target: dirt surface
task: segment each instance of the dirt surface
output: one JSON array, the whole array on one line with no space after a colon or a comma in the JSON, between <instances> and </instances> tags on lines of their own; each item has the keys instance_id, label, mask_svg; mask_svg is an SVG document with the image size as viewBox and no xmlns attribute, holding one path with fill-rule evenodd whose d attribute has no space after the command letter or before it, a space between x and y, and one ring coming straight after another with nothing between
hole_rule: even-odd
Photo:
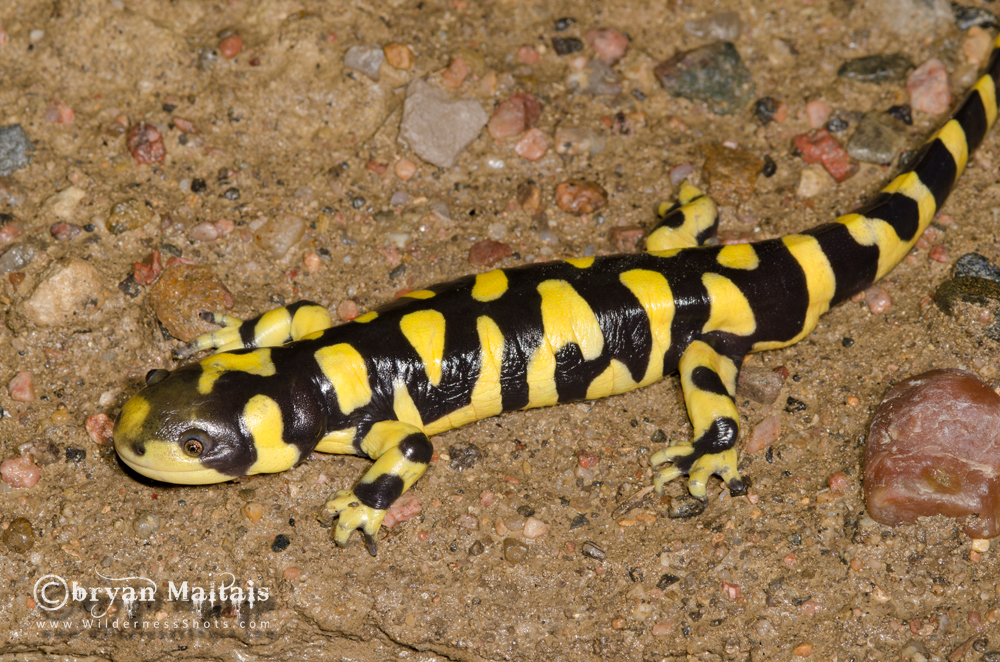
<instances>
[{"instance_id":1,"label":"dirt surface","mask_svg":"<svg viewBox=\"0 0 1000 662\"><path fill-rule=\"evenodd\" d=\"M671 484L666 500L651 494L650 453L691 433L676 377L627 396L501 416L433 438L439 457L415 488L422 514L383 533L376 559L359 544L339 550L314 515L332 490L352 485L368 465L362 458L315 457L288 472L206 487L155 485L122 470L111 449L94 443L83 422L99 412L114 417L150 368L171 367L178 341L165 335L149 306L147 286L121 284L154 250L188 259L218 275L241 318L301 298L364 313L398 291L469 273L470 247L489 236L513 249L498 265L612 252L612 228L650 224L654 204L672 194L668 169L691 161L702 184L706 145L728 140L778 165L773 178L758 177L750 200L723 209L722 233L764 239L829 220L867 198L891 173L874 165L810 200L795 196L804 163L792 150L791 137L809 129L803 105L818 98L849 114L906 102L904 82L846 83L835 76L841 62L861 55L902 52L917 64L936 56L954 73L966 65L962 33L953 24L921 35L890 34L864 6L824 0L621 2L398 1L394 2L0 1L0 125L21 123L35 145L32 165L0 181L0 212L14 214L43 251L0 282L0 383L30 372L37 399L20 403L0 388L2 458L32 443L43 475L31 489L0 485L0 518L5 528L21 516L33 525L33 545L25 553L0 545L0 651L10 659L219 660L676 660L897 660L911 640L952 660L997 659L1000 562L994 550L976 553L958 525L940 518L891 530L864 520L859 465L870 414L893 382L933 367L962 367L997 385L998 345L939 312L927 299L958 257L972 250L997 258L995 161L1000 143L992 133L958 186L939 228L947 263L916 249L882 284L893 302L884 313L850 301L827 314L810 337L790 349L752 356L746 366L787 369L790 376L774 405L742 405L746 433L769 414L779 417L782 432L769 453L742 456L740 470L753 481L749 498L733 498L714 480L706 513L686 520L666 517L685 485ZM607 141L600 153L526 161L483 131L449 170L426 164L396 140L405 85L420 76L440 85L443 69L460 54L472 71L453 96L479 101L487 112L515 92L532 92L543 104L538 127L587 126ZM785 101L789 118L763 127L749 110L725 117L664 93L650 73L656 62L710 40L684 31L685 21L738 10L744 28L735 42L762 95ZM580 36L595 27L612 27L630 35L620 95L591 96L569 88L570 58L553 53L551 36ZM25 319L21 308L53 263L75 257L95 268L106 295L98 307L44 326ZM158 586L155 601L70 601L61 610L42 610L36 588L47 574L84 587ZM384 65L378 83L343 66L350 45L407 44L415 57L409 71ZM601 183L610 201L600 213L570 216L552 204L555 185L571 178ZM250 239L257 224L273 216L305 219L307 235L278 261ZM125 130L144 120L163 132L166 158L140 165L126 147ZM130 198L146 202L154 217L139 228L112 235L104 225L113 206ZM529 178L541 186L545 219L527 215L517 201L517 187ZM227 219L235 229L212 242L191 238L191 226ZM455 444L475 444L484 458L460 473L450 462ZM256 598L236 607L208 591L234 583ZM918 145L940 119L917 113L908 144ZM72 184L86 194L66 210L45 201ZM518 529L529 510L550 529L529 542ZM49 230L60 220L93 229L60 241ZM207 591L203 601L169 595L184 582ZM827 479L837 471L849 477L846 494L831 493ZM401 157L418 165L408 182L393 174ZM534 45L541 59L527 65L516 54L521 45ZM521 562L505 560L504 545L525 545ZM576 19L563 33L554 30L562 16ZM398 190L410 194L404 205L389 204ZM612 131L621 112L630 130ZM199 132L181 133L184 119Z\"/></svg>"}]
</instances>

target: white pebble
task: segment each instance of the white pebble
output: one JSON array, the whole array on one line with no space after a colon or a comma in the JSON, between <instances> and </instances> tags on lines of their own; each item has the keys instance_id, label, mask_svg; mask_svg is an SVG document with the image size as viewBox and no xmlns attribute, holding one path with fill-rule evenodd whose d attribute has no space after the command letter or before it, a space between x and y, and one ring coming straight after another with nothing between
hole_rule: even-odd
<instances>
[{"instance_id":1,"label":"white pebble","mask_svg":"<svg viewBox=\"0 0 1000 662\"><path fill-rule=\"evenodd\" d=\"M523 533L524 537L528 539L534 539L546 534L549 528L547 524L533 516L529 516L524 522Z\"/></svg>"}]
</instances>

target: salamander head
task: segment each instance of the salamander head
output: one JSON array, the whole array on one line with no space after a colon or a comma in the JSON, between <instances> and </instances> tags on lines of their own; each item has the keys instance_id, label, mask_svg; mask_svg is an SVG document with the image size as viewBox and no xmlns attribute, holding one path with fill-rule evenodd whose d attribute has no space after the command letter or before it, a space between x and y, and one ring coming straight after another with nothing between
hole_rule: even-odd
<instances>
[{"instance_id":1,"label":"salamander head","mask_svg":"<svg viewBox=\"0 0 1000 662\"><path fill-rule=\"evenodd\" d=\"M267 384L275 385L267 349L245 354L218 354L175 371L153 370L147 376L147 386L124 405L114 429L114 445L121 460L138 473L160 481L183 484L207 484L227 481L242 475L283 471L292 467L311 450L318 436L318 417L315 412L292 409L291 400L276 393L272 397L262 392ZM278 402L279 398L287 402L283 408ZM300 445L293 444L289 439L300 440ZM257 366L246 365L255 359Z\"/></svg>"}]
</instances>

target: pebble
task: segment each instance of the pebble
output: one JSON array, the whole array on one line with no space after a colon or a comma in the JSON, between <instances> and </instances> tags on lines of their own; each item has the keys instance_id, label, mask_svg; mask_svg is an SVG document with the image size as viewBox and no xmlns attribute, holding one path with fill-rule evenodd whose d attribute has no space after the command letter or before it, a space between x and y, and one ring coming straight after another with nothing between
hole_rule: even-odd
<instances>
[{"instance_id":1,"label":"pebble","mask_svg":"<svg viewBox=\"0 0 1000 662\"><path fill-rule=\"evenodd\" d=\"M364 44L350 47L344 54L343 61L345 66L366 76L375 82L379 81L381 64L386 58L383 49L376 44Z\"/></svg>"},{"instance_id":2,"label":"pebble","mask_svg":"<svg viewBox=\"0 0 1000 662\"><path fill-rule=\"evenodd\" d=\"M879 83L895 80L902 80L914 65L910 59L901 53L894 53L890 54L880 54L856 58L843 63L838 70L837 75L844 79L864 82Z\"/></svg>"},{"instance_id":3,"label":"pebble","mask_svg":"<svg viewBox=\"0 0 1000 662\"><path fill-rule=\"evenodd\" d=\"M954 14L955 23L959 30L970 30L970 36L972 28L996 28L1000 24L996 15L982 8L964 6L956 3L952 3L952 7Z\"/></svg>"},{"instance_id":4,"label":"pebble","mask_svg":"<svg viewBox=\"0 0 1000 662\"><path fill-rule=\"evenodd\" d=\"M149 204L135 199L128 199L118 202L113 206L105 223L106 228L110 233L117 235L137 229L157 219L157 215Z\"/></svg>"},{"instance_id":5,"label":"pebble","mask_svg":"<svg viewBox=\"0 0 1000 662\"><path fill-rule=\"evenodd\" d=\"M873 285L865 290L863 293L864 300L869 309L872 314L880 314L886 312L890 309L892 301L888 292L882 287L878 285Z\"/></svg>"},{"instance_id":6,"label":"pebble","mask_svg":"<svg viewBox=\"0 0 1000 662\"><path fill-rule=\"evenodd\" d=\"M533 128L528 130L522 138L515 144L514 149L515 153L522 158L529 161L537 161L547 154L552 145L552 142L546 133L537 128Z\"/></svg>"},{"instance_id":7,"label":"pebble","mask_svg":"<svg viewBox=\"0 0 1000 662\"><path fill-rule=\"evenodd\" d=\"M85 322L100 318L103 314L107 293L97 269L88 262L78 258L65 258L52 263L41 275L32 293L20 306L20 310L29 321L41 326L52 326Z\"/></svg>"},{"instance_id":8,"label":"pebble","mask_svg":"<svg viewBox=\"0 0 1000 662\"><path fill-rule=\"evenodd\" d=\"M537 64L540 60L540 56L537 50L532 46L522 46L517 49L516 54L518 61L524 64L529 65Z\"/></svg>"},{"instance_id":9,"label":"pebble","mask_svg":"<svg viewBox=\"0 0 1000 662\"><path fill-rule=\"evenodd\" d=\"M590 541L585 541L581 547L581 555L598 560L603 560L607 558L606 552L599 546L595 543Z\"/></svg>"},{"instance_id":10,"label":"pebble","mask_svg":"<svg viewBox=\"0 0 1000 662\"><path fill-rule=\"evenodd\" d=\"M410 48L404 44L396 42L391 42L384 47L383 51L385 58L389 65L398 70L408 70L412 67L414 60L414 55Z\"/></svg>"},{"instance_id":11,"label":"pebble","mask_svg":"<svg viewBox=\"0 0 1000 662\"><path fill-rule=\"evenodd\" d=\"M826 170L839 184L854 175L858 169L857 163L852 162L847 152L835 138L826 129L818 129L805 134L799 134L793 138L794 145L802 154L803 160L808 164L821 164Z\"/></svg>"},{"instance_id":12,"label":"pebble","mask_svg":"<svg viewBox=\"0 0 1000 662\"><path fill-rule=\"evenodd\" d=\"M407 492L393 502L387 510L386 515L382 523L384 527L391 528L400 523L404 522L417 516L422 512L422 502L416 495L411 492Z\"/></svg>"},{"instance_id":13,"label":"pebble","mask_svg":"<svg viewBox=\"0 0 1000 662\"><path fill-rule=\"evenodd\" d=\"M86 459L86 450L84 449L73 447L66 447L65 452L66 462L79 463Z\"/></svg>"},{"instance_id":14,"label":"pebble","mask_svg":"<svg viewBox=\"0 0 1000 662\"><path fill-rule=\"evenodd\" d=\"M400 129L400 138L422 159L436 166L447 168L454 166L459 154L476 138L489 119L479 103L473 100L454 100L445 92L419 79L408 85Z\"/></svg>"},{"instance_id":15,"label":"pebble","mask_svg":"<svg viewBox=\"0 0 1000 662\"><path fill-rule=\"evenodd\" d=\"M467 554L470 556L479 556L485 552L485 547L480 540L476 540L473 544L468 547Z\"/></svg>"},{"instance_id":16,"label":"pebble","mask_svg":"<svg viewBox=\"0 0 1000 662\"><path fill-rule=\"evenodd\" d=\"M810 198L818 196L834 188L837 182L826 170L822 165L815 164L805 166L800 175L800 179L796 191L796 195L801 198Z\"/></svg>"},{"instance_id":17,"label":"pebble","mask_svg":"<svg viewBox=\"0 0 1000 662\"><path fill-rule=\"evenodd\" d=\"M943 63L936 58L932 58L913 71L907 79L907 90L910 96L910 105L915 110L935 114L940 114L949 110L952 102L948 73Z\"/></svg>"},{"instance_id":18,"label":"pebble","mask_svg":"<svg viewBox=\"0 0 1000 662\"><path fill-rule=\"evenodd\" d=\"M552 37L551 42L556 55L563 56L583 51L584 45L580 39L573 37Z\"/></svg>"},{"instance_id":19,"label":"pebble","mask_svg":"<svg viewBox=\"0 0 1000 662\"><path fill-rule=\"evenodd\" d=\"M987 58L991 49L993 40L990 33L986 30L978 26L974 26L969 30L969 34L963 42L962 48L967 61L972 64L978 65Z\"/></svg>"},{"instance_id":20,"label":"pebble","mask_svg":"<svg viewBox=\"0 0 1000 662\"><path fill-rule=\"evenodd\" d=\"M700 38L716 41L735 41L740 35L743 29L741 20L737 12L722 12L697 19L689 20L684 23L684 30L690 34Z\"/></svg>"},{"instance_id":21,"label":"pebble","mask_svg":"<svg viewBox=\"0 0 1000 662\"><path fill-rule=\"evenodd\" d=\"M53 442L49 441L36 440L36 441L18 445L18 451L20 455L27 458L40 466L48 466L60 460L59 449Z\"/></svg>"},{"instance_id":22,"label":"pebble","mask_svg":"<svg viewBox=\"0 0 1000 662\"><path fill-rule=\"evenodd\" d=\"M983 334L992 339L1000 342L1000 322L996 321L1000 316L1000 284L991 280L975 277L957 277L945 281L939 285L933 296L933 300L942 311L955 318L958 323L975 334Z\"/></svg>"},{"instance_id":23,"label":"pebble","mask_svg":"<svg viewBox=\"0 0 1000 662\"><path fill-rule=\"evenodd\" d=\"M756 187L757 177L763 167L763 160L756 155L740 148L730 148L718 143L709 143L702 148L705 155L704 173L709 184L712 196L721 205L737 207L751 198Z\"/></svg>"},{"instance_id":24,"label":"pebble","mask_svg":"<svg viewBox=\"0 0 1000 662\"><path fill-rule=\"evenodd\" d=\"M647 236L647 230L639 226L620 226L612 229L608 234L609 243L620 253L630 253L638 251L639 242Z\"/></svg>"},{"instance_id":25,"label":"pebble","mask_svg":"<svg viewBox=\"0 0 1000 662\"><path fill-rule=\"evenodd\" d=\"M588 30L584 36L586 42L595 52L597 58L606 65L613 66L619 62L626 54L629 44L629 38L624 34L616 30L608 28Z\"/></svg>"},{"instance_id":26,"label":"pebble","mask_svg":"<svg viewBox=\"0 0 1000 662\"><path fill-rule=\"evenodd\" d=\"M977 253L969 253L960 257L956 262L954 266L954 275L956 278L961 277L971 277L982 278L1000 283L1000 269L984 256Z\"/></svg>"},{"instance_id":27,"label":"pebble","mask_svg":"<svg viewBox=\"0 0 1000 662\"><path fill-rule=\"evenodd\" d=\"M576 216L592 213L607 206L607 191L597 183L580 180L570 180L557 185L555 191L555 201L557 206L565 212Z\"/></svg>"},{"instance_id":28,"label":"pebble","mask_svg":"<svg viewBox=\"0 0 1000 662\"><path fill-rule=\"evenodd\" d=\"M293 246L301 240L305 233L306 227L305 221L300 216L287 214L280 217L271 218L255 231L253 237L254 243L276 260L283 259Z\"/></svg>"},{"instance_id":29,"label":"pebble","mask_svg":"<svg viewBox=\"0 0 1000 662\"><path fill-rule=\"evenodd\" d=\"M907 126L912 126L913 122L912 117L912 110L909 104L903 104L901 105L895 105L886 110L887 114L896 119Z\"/></svg>"},{"instance_id":30,"label":"pebble","mask_svg":"<svg viewBox=\"0 0 1000 662\"><path fill-rule=\"evenodd\" d=\"M762 125L766 125L773 121L775 121L780 109L784 109L787 116L787 106L772 97L763 97L754 102L753 110L755 115Z\"/></svg>"},{"instance_id":31,"label":"pebble","mask_svg":"<svg viewBox=\"0 0 1000 662\"><path fill-rule=\"evenodd\" d=\"M853 158L862 162L878 164L889 164L906 142L906 135L905 130L901 124L886 113L873 111L865 114L858 124L847 146L847 152Z\"/></svg>"},{"instance_id":32,"label":"pebble","mask_svg":"<svg viewBox=\"0 0 1000 662\"><path fill-rule=\"evenodd\" d=\"M142 539L148 538L155 534L161 527L161 522L159 517L153 513L145 512L138 513L132 525L133 531Z\"/></svg>"},{"instance_id":33,"label":"pebble","mask_svg":"<svg viewBox=\"0 0 1000 662\"><path fill-rule=\"evenodd\" d=\"M937 30L951 27L954 17L951 0L880 0L865 5L875 16L877 24L869 27L873 30L884 29L904 37L908 37L915 41L921 38L931 38Z\"/></svg>"},{"instance_id":34,"label":"pebble","mask_svg":"<svg viewBox=\"0 0 1000 662\"><path fill-rule=\"evenodd\" d=\"M49 229L50 233L56 240L61 241L70 240L76 237L82 232L82 228L79 226L74 224L63 222L52 224Z\"/></svg>"},{"instance_id":35,"label":"pebble","mask_svg":"<svg viewBox=\"0 0 1000 662\"><path fill-rule=\"evenodd\" d=\"M654 72L662 86L672 95L705 102L715 114L731 114L739 112L753 100L756 89L753 79L735 46L730 41L720 41L692 50L682 52L656 66Z\"/></svg>"},{"instance_id":36,"label":"pebble","mask_svg":"<svg viewBox=\"0 0 1000 662\"><path fill-rule=\"evenodd\" d=\"M669 178L673 186L676 186L688 178L695 170L694 164L690 162L686 162L670 168L669 173Z\"/></svg>"},{"instance_id":37,"label":"pebble","mask_svg":"<svg viewBox=\"0 0 1000 662\"><path fill-rule=\"evenodd\" d=\"M30 164L34 147L27 134L19 123L4 126L0 126L0 176L7 176L26 167Z\"/></svg>"},{"instance_id":38,"label":"pebble","mask_svg":"<svg viewBox=\"0 0 1000 662\"><path fill-rule=\"evenodd\" d=\"M490 266L511 255L514 251L509 244L488 239L483 239L472 246L469 252L468 259L469 263L474 266Z\"/></svg>"},{"instance_id":39,"label":"pebble","mask_svg":"<svg viewBox=\"0 0 1000 662\"><path fill-rule=\"evenodd\" d=\"M248 502L241 509L242 514L252 523L256 523L260 521L264 513L264 507L262 504L255 502Z\"/></svg>"},{"instance_id":40,"label":"pebble","mask_svg":"<svg viewBox=\"0 0 1000 662\"><path fill-rule=\"evenodd\" d=\"M450 460L449 464L450 468L460 472L474 467L483 457L483 452L479 447L470 442L457 442L449 448L448 453Z\"/></svg>"},{"instance_id":41,"label":"pebble","mask_svg":"<svg viewBox=\"0 0 1000 662\"><path fill-rule=\"evenodd\" d=\"M180 131L185 134L192 135L200 133L197 125L190 120L175 115L172 119L173 125Z\"/></svg>"},{"instance_id":42,"label":"pebble","mask_svg":"<svg viewBox=\"0 0 1000 662\"><path fill-rule=\"evenodd\" d=\"M771 404L775 402L784 383L784 378L781 373L766 368L744 367L740 372L737 385L737 395L742 398L747 398L762 404Z\"/></svg>"},{"instance_id":43,"label":"pebble","mask_svg":"<svg viewBox=\"0 0 1000 662\"><path fill-rule=\"evenodd\" d=\"M129 128L126 139L127 148L135 160L142 164L151 164L163 161L166 153L162 134L155 125L143 121Z\"/></svg>"},{"instance_id":44,"label":"pebble","mask_svg":"<svg viewBox=\"0 0 1000 662\"><path fill-rule=\"evenodd\" d=\"M917 517L940 514L956 518L971 516L965 523L964 532L972 538L990 538L1000 534L1000 513L995 505L1000 502L1000 485L991 477L1000 472L1000 395L972 373L954 369L937 369L903 380L892 388L877 408L870 427L864 461L864 490L868 513L876 521L889 525L913 522Z\"/></svg>"},{"instance_id":45,"label":"pebble","mask_svg":"<svg viewBox=\"0 0 1000 662\"><path fill-rule=\"evenodd\" d=\"M299 577L301 571L298 567L294 566L289 566L282 572L284 579L289 581L293 581Z\"/></svg>"},{"instance_id":46,"label":"pebble","mask_svg":"<svg viewBox=\"0 0 1000 662\"><path fill-rule=\"evenodd\" d=\"M206 267L185 264L166 269L149 291L148 300L158 320L172 336L184 342L188 342L202 333L218 330L217 326L201 319L198 314L205 311L219 311L233 307L233 298L217 275Z\"/></svg>"},{"instance_id":47,"label":"pebble","mask_svg":"<svg viewBox=\"0 0 1000 662\"><path fill-rule=\"evenodd\" d=\"M465 57L461 56L456 56L450 62L447 68L442 72L441 77L445 87L451 90L457 90L464 83L471 73L471 68Z\"/></svg>"},{"instance_id":48,"label":"pebble","mask_svg":"<svg viewBox=\"0 0 1000 662\"><path fill-rule=\"evenodd\" d=\"M823 127L829 119L832 112L832 108L829 103L821 99L811 101L806 104L805 108L809 124L812 129L818 129Z\"/></svg>"},{"instance_id":49,"label":"pebble","mask_svg":"<svg viewBox=\"0 0 1000 662\"><path fill-rule=\"evenodd\" d=\"M526 544L518 540L508 537L503 540L502 545L502 551L504 559L511 564L520 564L526 560L528 553L528 548Z\"/></svg>"},{"instance_id":50,"label":"pebble","mask_svg":"<svg viewBox=\"0 0 1000 662\"><path fill-rule=\"evenodd\" d=\"M113 445L113 434L114 422L107 414L99 413L88 417L85 422L85 427L92 441L98 445L109 446Z\"/></svg>"},{"instance_id":51,"label":"pebble","mask_svg":"<svg viewBox=\"0 0 1000 662\"><path fill-rule=\"evenodd\" d=\"M277 534L273 540L270 547L273 553L280 553L286 550L290 545L290 540L286 534Z\"/></svg>"},{"instance_id":52,"label":"pebble","mask_svg":"<svg viewBox=\"0 0 1000 662\"><path fill-rule=\"evenodd\" d=\"M540 187L532 180L527 180L519 185L517 191L517 201L523 211L532 216L537 216L543 211L542 192Z\"/></svg>"},{"instance_id":53,"label":"pebble","mask_svg":"<svg viewBox=\"0 0 1000 662\"><path fill-rule=\"evenodd\" d=\"M405 158L400 158L394 166L394 173L399 180L408 181L416 174L417 169L417 165L413 162Z\"/></svg>"},{"instance_id":54,"label":"pebble","mask_svg":"<svg viewBox=\"0 0 1000 662\"><path fill-rule=\"evenodd\" d=\"M835 114L827 121L825 129L832 133L839 133L845 131L849 126L848 120L839 114Z\"/></svg>"},{"instance_id":55,"label":"pebble","mask_svg":"<svg viewBox=\"0 0 1000 662\"><path fill-rule=\"evenodd\" d=\"M43 116L45 120L51 123L61 125L67 125L72 124L75 120L75 113L71 107L63 101L59 99L52 99Z\"/></svg>"},{"instance_id":56,"label":"pebble","mask_svg":"<svg viewBox=\"0 0 1000 662\"><path fill-rule=\"evenodd\" d=\"M339 318L345 321L349 321L355 319L359 316L359 310L356 302L350 299L346 299L337 304L336 312Z\"/></svg>"},{"instance_id":57,"label":"pebble","mask_svg":"<svg viewBox=\"0 0 1000 662\"><path fill-rule=\"evenodd\" d=\"M31 373L26 371L20 371L11 379L7 386L9 394L12 400L19 402L32 402L36 400L36 395L33 382L33 377Z\"/></svg>"},{"instance_id":58,"label":"pebble","mask_svg":"<svg viewBox=\"0 0 1000 662\"><path fill-rule=\"evenodd\" d=\"M494 139L499 140L520 134L534 126L541 114L542 106L533 94L526 93L520 93L512 96L497 106L487 125L488 131Z\"/></svg>"},{"instance_id":59,"label":"pebble","mask_svg":"<svg viewBox=\"0 0 1000 662\"><path fill-rule=\"evenodd\" d=\"M744 445L744 450L748 453L753 454L758 453L769 447L779 438L781 430L781 424L780 419L777 415L771 414L762 419L754 428L749 438Z\"/></svg>"},{"instance_id":60,"label":"pebble","mask_svg":"<svg viewBox=\"0 0 1000 662\"><path fill-rule=\"evenodd\" d=\"M208 221L203 221L193 226L189 231L189 235L192 240L203 242L212 242L222 236L221 232L214 222Z\"/></svg>"},{"instance_id":61,"label":"pebble","mask_svg":"<svg viewBox=\"0 0 1000 662\"><path fill-rule=\"evenodd\" d=\"M9 484L15 488L30 488L39 482L41 475L41 468L32 462L31 458L26 456L20 456L6 459L0 465L0 477L4 482Z\"/></svg>"},{"instance_id":62,"label":"pebble","mask_svg":"<svg viewBox=\"0 0 1000 662\"><path fill-rule=\"evenodd\" d=\"M14 553L23 554L27 552L33 547L34 541L34 532L31 523L27 518L19 517L11 521L9 525L2 535L3 542L8 549Z\"/></svg>"},{"instance_id":63,"label":"pebble","mask_svg":"<svg viewBox=\"0 0 1000 662\"><path fill-rule=\"evenodd\" d=\"M15 217L8 213L0 213L0 247L3 247L13 242L23 234L23 224Z\"/></svg>"},{"instance_id":64,"label":"pebble","mask_svg":"<svg viewBox=\"0 0 1000 662\"><path fill-rule=\"evenodd\" d=\"M595 155L601 153L605 147L605 139L590 127L560 126L555 129L554 137L555 149L558 154L572 155L588 154Z\"/></svg>"},{"instance_id":65,"label":"pebble","mask_svg":"<svg viewBox=\"0 0 1000 662\"><path fill-rule=\"evenodd\" d=\"M57 218L64 221L73 220L76 215L77 208L81 200L86 196L86 192L81 188L74 186L69 186L46 199L43 204L43 209Z\"/></svg>"},{"instance_id":66,"label":"pebble","mask_svg":"<svg viewBox=\"0 0 1000 662\"><path fill-rule=\"evenodd\" d=\"M222 39L218 45L219 54L226 59L231 59L236 57L243 49L243 37L239 34L230 34Z\"/></svg>"},{"instance_id":67,"label":"pebble","mask_svg":"<svg viewBox=\"0 0 1000 662\"><path fill-rule=\"evenodd\" d=\"M526 539L536 539L546 534L549 530L549 526L541 520L533 516L528 516L525 521L522 534Z\"/></svg>"}]
</instances>

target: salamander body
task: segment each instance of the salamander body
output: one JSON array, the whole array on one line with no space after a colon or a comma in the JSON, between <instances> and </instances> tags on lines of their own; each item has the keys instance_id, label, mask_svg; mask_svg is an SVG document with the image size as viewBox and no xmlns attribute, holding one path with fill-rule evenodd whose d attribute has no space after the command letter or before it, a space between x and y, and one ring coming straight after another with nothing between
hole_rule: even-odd
<instances>
[{"instance_id":1,"label":"salamander body","mask_svg":"<svg viewBox=\"0 0 1000 662\"><path fill-rule=\"evenodd\" d=\"M321 519L336 520L335 541L344 546L353 530L360 528L373 555L375 536L388 507L422 475L433 455L428 436L507 411L610 396L644 386L678 371L694 437L653 455L655 488L686 474L691 495L704 499L708 477L718 474L735 493L744 489L737 467L738 414L734 401L737 374L746 353L786 347L811 332L824 312L879 280L904 257L944 203L969 158L996 119L1000 58L995 48L986 72L948 121L926 141L918 157L865 206L828 224L779 238L743 245L703 246L718 226L715 204L692 186L682 186L677 205L660 211L658 225L647 240L647 253L583 258L490 271L412 292L351 322L334 327L325 308L303 301L244 322L218 313L212 318L224 328L194 340L188 352L211 349L217 353L171 372L156 369L147 376L147 386L124 405L115 429L114 442L122 461L140 473L166 482L198 484L226 481L240 475L286 471L314 451L368 456L376 462L352 490L338 490L323 507Z\"/></svg>"}]
</instances>

